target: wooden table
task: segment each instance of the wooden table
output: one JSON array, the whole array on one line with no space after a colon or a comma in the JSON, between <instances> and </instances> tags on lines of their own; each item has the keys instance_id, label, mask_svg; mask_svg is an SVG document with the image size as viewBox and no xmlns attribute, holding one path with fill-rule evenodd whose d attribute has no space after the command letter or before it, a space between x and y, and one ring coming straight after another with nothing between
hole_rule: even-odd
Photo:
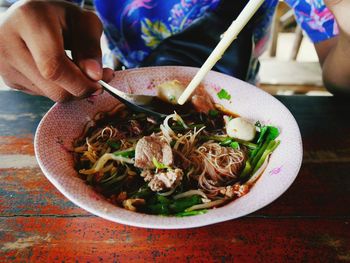
<instances>
[{"instance_id":1,"label":"wooden table","mask_svg":"<svg viewBox=\"0 0 350 263\"><path fill-rule=\"evenodd\" d=\"M43 115L52 104L49 100L11 91L0 91L0 238L0 262L176 262L350 262L350 107L348 102L330 97L278 97L292 112L300 125L304 146L304 158L301 170L296 180L286 193L270 205L243 218L205 227L186 230L159 230L143 229L116 224L97 217L86 212L73 204L60 194L46 179L36 163L33 148L33 136L38 123Z\"/></svg>"}]
</instances>

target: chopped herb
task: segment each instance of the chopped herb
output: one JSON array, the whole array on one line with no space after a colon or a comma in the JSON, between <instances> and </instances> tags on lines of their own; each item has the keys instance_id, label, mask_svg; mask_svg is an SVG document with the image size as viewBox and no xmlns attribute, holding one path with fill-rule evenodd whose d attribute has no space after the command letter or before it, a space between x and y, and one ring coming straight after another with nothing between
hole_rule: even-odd
<instances>
[{"instance_id":1,"label":"chopped herb","mask_svg":"<svg viewBox=\"0 0 350 263\"><path fill-rule=\"evenodd\" d=\"M211 109L211 111L210 109L208 113L210 117L217 117L219 113L217 110Z\"/></svg>"},{"instance_id":2,"label":"chopped herb","mask_svg":"<svg viewBox=\"0 0 350 263\"><path fill-rule=\"evenodd\" d=\"M257 121L255 124L256 127L261 128L262 126L263 125L259 122L261 121Z\"/></svg>"},{"instance_id":3,"label":"chopped herb","mask_svg":"<svg viewBox=\"0 0 350 263\"><path fill-rule=\"evenodd\" d=\"M239 143L236 141L230 143L230 147L234 149L239 149L240 147L239 148Z\"/></svg>"},{"instance_id":4,"label":"chopped herb","mask_svg":"<svg viewBox=\"0 0 350 263\"><path fill-rule=\"evenodd\" d=\"M171 102L175 102L176 99L174 95L170 95L172 96L169 96L169 101Z\"/></svg>"},{"instance_id":5,"label":"chopped herb","mask_svg":"<svg viewBox=\"0 0 350 263\"><path fill-rule=\"evenodd\" d=\"M217 93L218 98L220 99L224 99L229 100L231 99L231 95L224 89L221 89L220 92Z\"/></svg>"},{"instance_id":6,"label":"chopped herb","mask_svg":"<svg viewBox=\"0 0 350 263\"><path fill-rule=\"evenodd\" d=\"M158 162L158 161L154 156L152 160L152 161L154 165L157 169L165 169L170 167L162 163Z\"/></svg>"}]
</instances>

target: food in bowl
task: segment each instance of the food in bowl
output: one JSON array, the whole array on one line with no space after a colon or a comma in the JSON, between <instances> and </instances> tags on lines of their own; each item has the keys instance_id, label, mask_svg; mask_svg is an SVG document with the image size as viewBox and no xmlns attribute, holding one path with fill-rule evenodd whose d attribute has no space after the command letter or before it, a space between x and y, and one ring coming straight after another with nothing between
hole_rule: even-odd
<instances>
[{"instance_id":1,"label":"food in bowl","mask_svg":"<svg viewBox=\"0 0 350 263\"><path fill-rule=\"evenodd\" d=\"M81 177L114 204L129 210L148 214L186 216L201 214L210 209L224 205L248 193L267 165L270 155L279 144L277 139L279 132L276 127L263 125L258 122L254 123L226 111L221 107L216 106L205 97L204 90L199 89L198 93L192 99L192 105L180 114L174 112L163 119L157 119L144 113L137 113L120 104L110 111L98 113L86 126L82 134L74 143L74 153L75 167Z\"/></svg>"}]
</instances>

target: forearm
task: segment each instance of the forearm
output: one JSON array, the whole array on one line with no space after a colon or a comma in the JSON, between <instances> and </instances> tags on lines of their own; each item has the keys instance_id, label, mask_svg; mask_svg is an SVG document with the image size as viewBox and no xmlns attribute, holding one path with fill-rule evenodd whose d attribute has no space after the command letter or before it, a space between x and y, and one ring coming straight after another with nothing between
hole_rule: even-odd
<instances>
[{"instance_id":1,"label":"forearm","mask_svg":"<svg viewBox=\"0 0 350 263\"><path fill-rule=\"evenodd\" d=\"M332 47L325 59L322 66L323 72L323 77L324 83L326 87L329 91L333 93L350 94L350 36L348 36L344 33L341 33L337 38L336 44Z\"/></svg>"}]
</instances>

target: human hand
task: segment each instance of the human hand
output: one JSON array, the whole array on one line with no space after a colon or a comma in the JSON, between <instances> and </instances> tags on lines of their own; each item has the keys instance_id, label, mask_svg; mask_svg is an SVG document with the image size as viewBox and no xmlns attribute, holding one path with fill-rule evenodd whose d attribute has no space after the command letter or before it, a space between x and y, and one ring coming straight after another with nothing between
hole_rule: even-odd
<instances>
[{"instance_id":1,"label":"human hand","mask_svg":"<svg viewBox=\"0 0 350 263\"><path fill-rule=\"evenodd\" d=\"M55 101L65 101L74 97L80 98L85 97L101 88L97 81L101 79L108 81L113 74L111 69L102 69L101 60L100 38L102 33L102 26L100 20L93 12L85 11L70 3L61 1L46 1L35 0L31 1L21 1L17 3L8 10L4 18L0 23L0 74L8 86L33 94L44 95ZM72 61L65 53L66 48L72 51Z\"/></svg>"},{"instance_id":2,"label":"human hand","mask_svg":"<svg viewBox=\"0 0 350 263\"><path fill-rule=\"evenodd\" d=\"M349 16L350 8L350 1L348 0L324 0L324 1L326 5L334 15L340 30L342 34L344 34L350 41L350 20Z\"/></svg>"}]
</instances>

